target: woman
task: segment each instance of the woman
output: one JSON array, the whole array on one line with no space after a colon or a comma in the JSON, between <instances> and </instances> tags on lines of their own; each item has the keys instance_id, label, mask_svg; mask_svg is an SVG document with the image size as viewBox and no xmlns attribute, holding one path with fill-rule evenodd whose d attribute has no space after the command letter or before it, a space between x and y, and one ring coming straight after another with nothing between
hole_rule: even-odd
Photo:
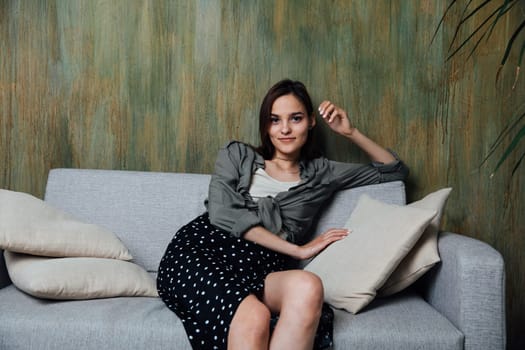
<instances>
[{"instance_id":1,"label":"woman","mask_svg":"<svg viewBox=\"0 0 525 350\"><path fill-rule=\"evenodd\" d=\"M340 228L331 229L311 240L309 229L320 207L336 190L386 181L402 180L408 175L408 169L396 156L368 138L350 123L345 111L329 101L322 102L319 107L321 117L333 131L347 138L365 152L373 162L368 165L338 163L319 156L318 149L312 138L312 130L316 124L312 102L304 85L298 81L284 80L271 87L263 101L259 112L261 146L255 149L241 142L231 142L219 152L206 203L207 212L179 230L170 243L160 264L157 282L160 297L182 320L193 349L310 349L322 346L322 336L331 336L331 310L323 307L323 287L319 278L310 272L291 268L296 261L313 257L333 242L343 239L349 234L348 230Z\"/></svg>"}]
</instances>

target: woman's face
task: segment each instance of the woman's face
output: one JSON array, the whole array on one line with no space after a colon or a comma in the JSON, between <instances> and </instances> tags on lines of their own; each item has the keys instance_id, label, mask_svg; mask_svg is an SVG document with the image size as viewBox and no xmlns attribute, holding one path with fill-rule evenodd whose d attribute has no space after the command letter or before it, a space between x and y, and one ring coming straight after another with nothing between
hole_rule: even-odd
<instances>
[{"instance_id":1,"label":"woman's face","mask_svg":"<svg viewBox=\"0 0 525 350\"><path fill-rule=\"evenodd\" d=\"M274 158L281 158L293 160L299 159L301 153L301 149L307 140L309 128L315 124L315 119L310 117L301 101L292 94L288 94L277 98L272 105L271 118L268 134L272 143L275 148Z\"/></svg>"}]
</instances>

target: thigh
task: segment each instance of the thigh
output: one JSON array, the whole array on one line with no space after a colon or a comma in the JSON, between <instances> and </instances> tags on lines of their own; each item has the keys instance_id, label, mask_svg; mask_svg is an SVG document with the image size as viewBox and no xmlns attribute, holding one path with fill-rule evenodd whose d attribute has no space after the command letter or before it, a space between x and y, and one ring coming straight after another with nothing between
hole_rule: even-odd
<instances>
[{"instance_id":1,"label":"thigh","mask_svg":"<svg viewBox=\"0 0 525 350\"><path fill-rule=\"evenodd\" d=\"M273 272L266 277L262 301L268 306L272 313L279 313L286 302L290 300L296 300L301 299L301 296L306 293L312 296L318 296L322 301L323 289L322 283L318 276L308 271L302 270L285 270L287 271Z\"/></svg>"}]
</instances>

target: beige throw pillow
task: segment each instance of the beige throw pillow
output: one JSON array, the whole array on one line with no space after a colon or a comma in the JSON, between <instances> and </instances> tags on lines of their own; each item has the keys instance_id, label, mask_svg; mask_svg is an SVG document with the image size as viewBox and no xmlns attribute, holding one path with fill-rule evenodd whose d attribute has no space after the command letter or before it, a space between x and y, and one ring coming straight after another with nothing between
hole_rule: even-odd
<instances>
[{"instance_id":1,"label":"beige throw pillow","mask_svg":"<svg viewBox=\"0 0 525 350\"><path fill-rule=\"evenodd\" d=\"M378 292L378 296L388 296L404 289L413 283L440 261L438 249L438 234L443 211L448 197L452 189L450 188L444 188L428 195L424 198L407 206L426 209L436 210L437 214L432 220L417 243L403 260Z\"/></svg>"},{"instance_id":2,"label":"beige throw pillow","mask_svg":"<svg viewBox=\"0 0 525 350\"><path fill-rule=\"evenodd\" d=\"M0 190L0 249L35 255L55 257L92 257L111 258L125 260L132 260L131 254L115 234L96 225L80 222L68 214L53 207L41 200L26 193L4 190Z\"/></svg>"},{"instance_id":3,"label":"beige throw pillow","mask_svg":"<svg viewBox=\"0 0 525 350\"><path fill-rule=\"evenodd\" d=\"M122 296L142 296L153 297L157 296L155 281L143 268L130 262L112 259L98 258L51 258L26 255L6 251L4 254L9 275L14 285L21 290L35 297L50 299L85 299L104 298Z\"/></svg>"},{"instance_id":4,"label":"beige throw pillow","mask_svg":"<svg viewBox=\"0 0 525 350\"><path fill-rule=\"evenodd\" d=\"M337 308L346 310L352 313L357 313L372 301L376 295L377 290L386 280L409 251L415 244L437 211L404 206L391 205L373 199L364 193L360 198L345 227L349 228L353 231L343 240L333 243L311 261L304 269L316 274L322 279L325 291L325 301Z\"/></svg>"}]
</instances>

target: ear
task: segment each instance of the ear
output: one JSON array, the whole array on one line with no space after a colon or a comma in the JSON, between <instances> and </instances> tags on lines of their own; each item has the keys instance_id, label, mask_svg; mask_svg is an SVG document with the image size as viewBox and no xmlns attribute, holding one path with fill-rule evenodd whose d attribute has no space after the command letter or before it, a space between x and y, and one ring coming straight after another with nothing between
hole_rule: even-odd
<instances>
[{"instance_id":1,"label":"ear","mask_svg":"<svg viewBox=\"0 0 525 350\"><path fill-rule=\"evenodd\" d=\"M316 120L315 115L312 115L310 118L310 122L309 129L313 129L313 128L316 124Z\"/></svg>"}]
</instances>

